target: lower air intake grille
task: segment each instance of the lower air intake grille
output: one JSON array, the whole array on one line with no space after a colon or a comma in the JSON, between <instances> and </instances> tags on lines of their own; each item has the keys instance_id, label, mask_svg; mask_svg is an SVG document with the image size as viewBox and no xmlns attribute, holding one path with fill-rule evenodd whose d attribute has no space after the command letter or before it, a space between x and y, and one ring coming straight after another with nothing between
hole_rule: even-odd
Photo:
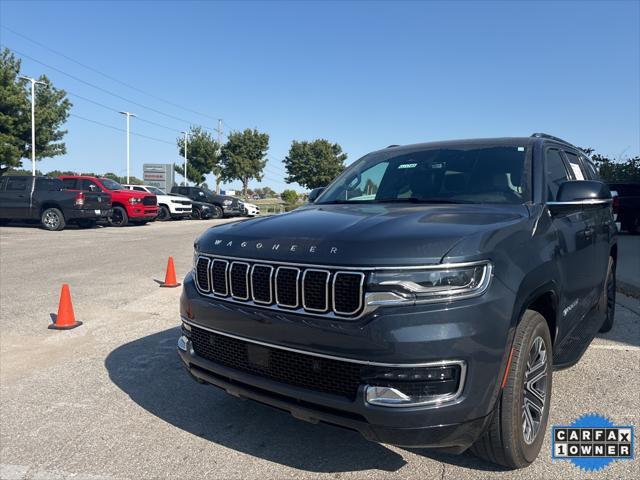
<instances>
[{"instance_id":1,"label":"lower air intake grille","mask_svg":"<svg viewBox=\"0 0 640 480\"><path fill-rule=\"evenodd\" d=\"M263 346L213 333L192 326L191 336L194 350L198 356L230 368L272 379L284 383L316 391L338 395L354 400L356 396L363 366L359 364L330 359L325 359L309 355Z\"/></svg>"}]
</instances>

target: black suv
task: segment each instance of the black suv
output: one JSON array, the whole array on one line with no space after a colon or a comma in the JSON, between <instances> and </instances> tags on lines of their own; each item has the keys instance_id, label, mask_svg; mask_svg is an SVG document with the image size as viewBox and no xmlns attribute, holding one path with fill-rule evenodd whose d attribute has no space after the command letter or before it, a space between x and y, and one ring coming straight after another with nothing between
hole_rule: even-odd
<instances>
[{"instance_id":1,"label":"black suv","mask_svg":"<svg viewBox=\"0 0 640 480\"><path fill-rule=\"evenodd\" d=\"M576 364L596 334L613 328L615 297L616 234L609 188L598 180L592 163L582 151L567 142L542 133L530 137L451 141L392 147L368 154L348 167L314 202L289 213L210 228L195 241L194 270L186 276L181 301L182 332L177 349L192 376L235 395L271 405L309 422L325 422L357 430L370 440L408 447L432 447L459 453L470 447L485 459L512 468L524 467L536 459L545 435L550 405L553 370Z\"/></svg>"},{"instance_id":2,"label":"black suv","mask_svg":"<svg viewBox=\"0 0 640 480\"><path fill-rule=\"evenodd\" d=\"M216 194L202 187L184 186L175 186L171 188L171 193L179 194L187 197L194 201L206 203L211 206L211 218L217 219L225 217L229 217L242 215L239 199L229 196Z\"/></svg>"}]
</instances>

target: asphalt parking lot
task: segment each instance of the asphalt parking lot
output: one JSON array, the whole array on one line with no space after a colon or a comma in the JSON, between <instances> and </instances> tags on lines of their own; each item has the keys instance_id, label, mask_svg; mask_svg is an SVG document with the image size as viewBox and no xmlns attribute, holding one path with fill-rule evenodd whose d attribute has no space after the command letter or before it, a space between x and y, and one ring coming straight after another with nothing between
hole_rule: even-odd
<instances>
[{"instance_id":1,"label":"asphalt parking lot","mask_svg":"<svg viewBox=\"0 0 640 480\"><path fill-rule=\"evenodd\" d=\"M47 232L37 228L1 227L0 237L0 479L99 478L447 478L584 478L586 474L568 462L552 462L550 433L535 464L518 472L503 471L468 454L456 456L421 450L414 451L367 442L356 433L326 425L310 425L264 406L234 398L212 387L199 385L188 378L174 349L179 333L178 301L180 289L158 289L169 254L173 256L179 278L191 268L193 239L216 221L182 221L136 227ZM567 424L580 415L592 412L602 413L618 424L640 425L640 300L620 296L613 332L597 337L578 366L555 373L550 424ZM76 316L85 325L70 331L49 331L50 314L56 312L61 283L70 283ZM640 478L639 461L618 462L589 478Z\"/></svg>"}]
</instances>

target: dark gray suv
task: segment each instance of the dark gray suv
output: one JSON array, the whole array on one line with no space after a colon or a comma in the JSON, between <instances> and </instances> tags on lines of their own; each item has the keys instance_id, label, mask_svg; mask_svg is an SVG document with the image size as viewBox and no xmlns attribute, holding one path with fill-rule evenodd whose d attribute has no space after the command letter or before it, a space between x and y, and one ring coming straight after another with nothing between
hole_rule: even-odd
<instances>
[{"instance_id":1,"label":"dark gray suv","mask_svg":"<svg viewBox=\"0 0 640 480\"><path fill-rule=\"evenodd\" d=\"M541 133L529 137L451 141L391 147L367 155L354 163L308 205L286 214L227 224L209 229L196 240L193 271L186 276L181 301L182 334L178 342L178 352L193 378L219 387L234 395L271 405L309 422L324 422L357 430L370 440L409 447L443 448L454 453L470 448L481 457L513 469L526 466L536 459L545 435L550 405L553 370L576 364L596 334L612 328L615 300L616 233L608 187L598 180L594 166L583 152L563 140Z\"/></svg>"}]
</instances>

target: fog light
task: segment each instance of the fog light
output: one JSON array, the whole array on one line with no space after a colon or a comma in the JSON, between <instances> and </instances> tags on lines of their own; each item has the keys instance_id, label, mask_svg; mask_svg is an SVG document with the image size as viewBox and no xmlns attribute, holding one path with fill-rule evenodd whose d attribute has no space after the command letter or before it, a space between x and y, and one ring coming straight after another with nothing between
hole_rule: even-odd
<instances>
[{"instance_id":1,"label":"fog light","mask_svg":"<svg viewBox=\"0 0 640 480\"><path fill-rule=\"evenodd\" d=\"M391 368L376 368L363 374L363 381L367 383L365 391L365 399L367 403L374 405L396 407L437 404L454 400L460 395L464 384L465 366L464 362L458 362L454 364L439 365L431 367Z\"/></svg>"},{"instance_id":2,"label":"fog light","mask_svg":"<svg viewBox=\"0 0 640 480\"><path fill-rule=\"evenodd\" d=\"M182 335L184 336L179 337L177 345L178 348L183 351L186 352L188 351L188 343L189 341L186 336Z\"/></svg>"}]
</instances>

